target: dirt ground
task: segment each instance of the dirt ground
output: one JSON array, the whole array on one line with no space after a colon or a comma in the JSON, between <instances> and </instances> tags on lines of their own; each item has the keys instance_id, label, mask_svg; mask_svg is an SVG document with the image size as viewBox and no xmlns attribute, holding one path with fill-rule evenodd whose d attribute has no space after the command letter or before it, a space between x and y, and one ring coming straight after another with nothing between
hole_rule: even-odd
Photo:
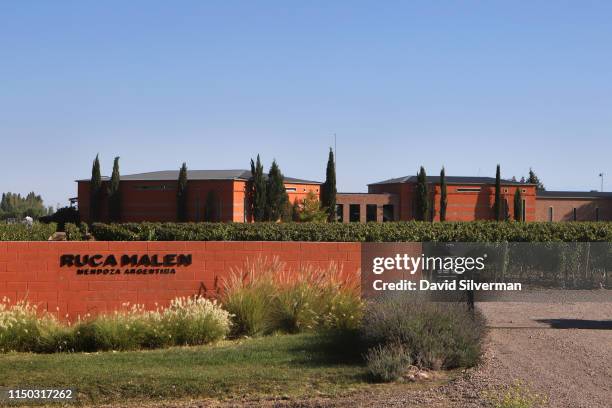
<instances>
[{"instance_id":1,"label":"dirt ground","mask_svg":"<svg viewBox=\"0 0 612 408\"><path fill-rule=\"evenodd\" d=\"M483 364L447 385L418 391L408 390L400 385L380 391L359 394L336 400L315 399L300 401L244 401L236 405L269 406L321 407L488 407L490 399L484 395L519 381L532 393L546 396L548 406L564 408L612 408L612 302L582 302L562 303L542 302L518 303L500 302L496 303L482 303L478 306L485 316L489 327ZM554 302L556 295L552 292L549 299Z\"/></svg>"},{"instance_id":2,"label":"dirt ground","mask_svg":"<svg viewBox=\"0 0 612 408\"><path fill-rule=\"evenodd\" d=\"M207 407L211 406L252 407L402 407L465 408L490 407L490 397L485 396L521 380L523 389L529 389L530 393L547 396L547 406L557 408L612 408L612 302L583 302L569 301L554 293L548 293L548 298L537 302L515 302L481 303L476 305L486 317L489 328L483 364L459 374L456 379L445 385L421 384L420 389L415 389L415 384L399 384L387 386L372 386L369 390L341 398L329 399L318 397L301 400L262 400L225 402L221 404L213 401L194 401L178 403L169 403L163 407Z\"/></svg>"}]
</instances>

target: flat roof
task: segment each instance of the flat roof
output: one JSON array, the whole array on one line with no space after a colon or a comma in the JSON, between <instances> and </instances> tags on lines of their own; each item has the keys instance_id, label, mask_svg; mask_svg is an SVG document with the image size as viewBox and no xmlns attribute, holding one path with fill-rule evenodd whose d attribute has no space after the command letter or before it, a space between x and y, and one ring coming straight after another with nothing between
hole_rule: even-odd
<instances>
[{"instance_id":1,"label":"flat roof","mask_svg":"<svg viewBox=\"0 0 612 408\"><path fill-rule=\"evenodd\" d=\"M539 190L535 193L537 197L548 198L612 198L612 192L606 192L590 191L586 192L576 191L555 191Z\"/></svg>"},{"instance_id":2,"label":"flat roof","mask_svg":"<svg viewBox=\"0 0 612 408\"><path fill-rule=\"evenodd\" d=\"M251 170L236 169L234 170L187 170L187 176L188 180L241 180L248 181L251 177ZM166 170L162 171L158 171L125 175L120 175L121 181L174 181L178 180L179 170ZM304 184L323 184L318 181L307 180L284 176L285 183ZM76 182L87 182L91 179L80 179ZM111 179L103 175L102 180L107 181ZM263 177L267 177L266 173Z\"/></svg>"},{"instance_id":3,"label":"flat roof","mask_svg":"<svg viewBox=\"0 0 612 408\"><path fill-rule=\"evenodd\" d=\"M449 184L495 184L496 179L492 177L455 176L446 176L446 183ZM407 183L416 183L418 180L417 176L403 176L405 177L394 178L369 184L368 185L388 184ZM505 179L501 179L501 184L506 185L535 185L530 183L522 183L518 181L509 180ZM435 184L440 182L440 176L426 176L426 182Z\"/></svg>"}]
</instances>

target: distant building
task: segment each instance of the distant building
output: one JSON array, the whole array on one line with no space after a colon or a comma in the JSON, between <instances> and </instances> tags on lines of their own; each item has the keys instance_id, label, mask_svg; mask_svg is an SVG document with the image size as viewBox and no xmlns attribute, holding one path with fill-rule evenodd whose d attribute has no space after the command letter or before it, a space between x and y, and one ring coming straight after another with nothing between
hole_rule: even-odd
<instances>
[{"instance_id":1,"label":"distant building","mask_svg":"<svg viewBox=\"0 0 612 408\"><path fill-rule=\"evenodd\" d=\"M374 183L368 185L368 194L363 194L358 198L350 194L339 194L337 202L342 206L338 211L343 213L343 220L353 221L360 220L361 222L395 220L410 220L415 219L415 196L417 181L417 176L407 176ZM468 221L494 219L493 207L495 195L495 179L487 177L460 177L446 176L447 200L446 221ZM501 194L503 207L502 212L512 218L514 211L514 196L516 189L520 189L523 202L523 219L530 221L536 220L536 185L501 179ZM426 180L428 187L432 220L439 221L440 213L440 181L438 176L428 176ZM382 211L375 213L373 205L382 201L386 202L382 206Z\"/></svg>"},{"instance_id":2,"label":"distant building","mask_svg":"<svg viewBox=\"0 0 612 408\"><path fill-rule=\"evenodd\" d=\"M187 200L188 221L204 221L205 207L209 192L214 192L217 221L228 222L246 222L251 220L247 200L247 183L251 176L250 170L188 170ZM174 171L161 171L129 175L122 175L120 185L122 222L171 222L177 220L177 190L179 170ZM320 182L284 177L285 187L291 202L305 198L309 191L320 194ZM89 222L90 180L78 180L78 204L82 222ZM108 221L106 189L109 178L103 177L100 220Z\"/></svg>"},{"instance_id":3,"label":"distant building","mask_svg":"<svg viewBox=\"0 0 612 408\"><path fill-rule=\"evenodd\" d=\"M521 191L523 219L528 221L612 221L612 193L592 192L547 191L537 190L536 185L501 179L502 213L512 220L514 213L514 197L516 189ZM407 176L369 184L367 193L338 193L336 211L340 222L371 222L404 221L415 219L415 191L417 183L417 176ZM226 222L252 222L247 195L247 184L251 176L250 170L188 170L188 221L203 221L208 193L213 190L217 209L216 220ZM120 190L122 198L122 222L161 221L176 221L176 194L178 171L160 171L121 176ZM495 193L495 179L488 177L467 177L447 176L447 202L446 221L455 221L494 220L493 208ZM311 191L317 195L321 192L321 182L285 177L285 186L291 203L302 200ZM438 176L430 176L426 178L429 188L432 221L440 221L440 181ZM89 212L89 180L78 180L78 201L81 219L86 222L90 221ZM101 202L101 221L108 220L106 197L102 193ZM103 193L109 179L103 178Z\"/></svg>"}]
</instances>

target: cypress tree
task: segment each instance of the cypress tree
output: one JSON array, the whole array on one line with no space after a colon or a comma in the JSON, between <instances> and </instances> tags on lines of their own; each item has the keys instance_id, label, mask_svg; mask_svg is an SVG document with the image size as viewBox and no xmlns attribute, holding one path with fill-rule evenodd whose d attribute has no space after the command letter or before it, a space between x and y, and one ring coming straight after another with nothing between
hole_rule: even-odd
<instances>
[{"instance_id":1,"label":"cypress tree","mask_svg":"<svg viewBox=\"0 0 612 408\"><path fill-rule=\"evenodd\" d=\"M425 221L429 220L429 202L428 191L425 168L421 166L417 176L416 195L416 216L417 220Z\"/></svg>"},{"instance_id":2,"label":"cypress tree","mask_svg":"<svg viewBox=\"0 0 612 408\"><path fill-rule=\"evenodd\" d=\"M325 182L322 186L321 193L321 203L328 215L328 222L336 221L336 196L337 192L336 185L336 177L334 153L330 147L326 171L326 178Z\"/></svg>"},{"instance_id":3,"label":"cypress tree","mask_svg":"<svg viewBox=\"0 0 612 408\"><path fill-rule=\"evenodd\" d=\"M500 166L498 163L496 170L495 191L495 195L494 208L493 206L495 220L500 221L503 219L502 214L501 190L501 181L500 170Z\"/></svg>"},{"instance_id":4,"label":"cypress tree","mask_svg":"<svg viewBox=\"0 0 612 408\"><path fill-rule=\"evenodd\" d=\"M543 184L539 179L535 172L530 167L529 171L529 175L526 181L528 183L535 184L537 190L541 190L541 191L545 190L545 188Z\"/></svg>"},{"instance_id":5,"label":"cypress tree","mask_svg":"<svg viewBox=\"0 0 612 408\"><path fill-rule=\"evenodd\" d=\"M113 165L113 169L108 189L108 202L109 218L111 222L119 222L121 219L121 206L120 183L119 161L119 157L115 157Z\"/></svg>"},{"instance_id":6,"label":"cypress tree","mask_svg":"<svg viewBox=\"0 0 612 408\"><path fill-rule=\"evenodd\" d=\"M188 181L187 174L187 168L186 163L183 163L181 167L179 172L177 192L177 220L180 222L187 222L187 185Z\"/></svg>"},{"instance_id":7,"label":"cypress tree","mask_svg":"<svg viewBox=\"0 0 612 408\"><path fill-rule=\"evenodd\" d=\"M514 198L514 219L517 221L524 221L522 216L523 212L522 203L522 198L520 190L521 189L517 187L515 191Z\"/></svg>"},{"instance_id":8,"label":"cypress tree","mask_svg":"<svg viewBox=\"0 0 612 408\"><path fill-rule=\"evenodd\" d=\"M443 166L440 175L440 187L441 191L440 198L440 221L442 222L446 221L447 198L447 187L445 175L445 170Z\"/></svg>"},{"instance_id":9,"label":"cypress tree","mask_svg":"<svg viewBox=\"0 0 612 408\"><path fill-rule=\"evenodd\" d=\"M90 216L90 222L94 222L99 221L100 217L100 211L102 195L102 184L99 157L97 154L92 166L92 174L90 182L90 204L89 208Z\"/></svg>"},{"instance_id":10,"label":"cypress tree","mask_svg":"<svg viewBox=\"0 0 612 408\"><path fill-rule=\"evenodd\" d=\"M285 205L288 200L288 196L285 189L283 176L275 160L274 159L268 174L266 189L267 198L266 203L265 219L269 221L278 221L282 216Z\"/></svg>"},{"instance_id":11,"label":"cypress tree","mask_svg":"<svg viewBox=\"0 0 612 408\"><path fill-rule=\"evenodd\" d=\"M251 158L251 171L252 175L251 182L252 187L251 188L252 212L254 221L259 222L265 220L266 212L266 202L267 198L266 189L266 181L264 177L263 167L258 153L256 162L255 164Z\"/></svg>"}]
</instances>

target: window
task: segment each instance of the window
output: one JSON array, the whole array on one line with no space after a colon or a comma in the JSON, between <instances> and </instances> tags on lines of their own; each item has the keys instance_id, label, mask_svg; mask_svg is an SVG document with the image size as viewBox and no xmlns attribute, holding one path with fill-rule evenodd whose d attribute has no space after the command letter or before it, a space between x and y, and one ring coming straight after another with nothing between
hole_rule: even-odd
<instances>
[{"instance_id":1,"label":"window","mask_svg":"<svg viewBox=\"0 0 612 408\"><path fill-rule=\"evenodd\" d=\"M337 204L336 207L336 220L339 222L344 222L343 215L344 209L344 205L342 204Z\"/></svg>"},{"instance_id":2,"label":"window","mask_svg":"<svg viewBox=\"0 0 612 408\"><path fill-rule=\"evenodd\" d=\"M551 222L553 221L554 213L553 207L551 207L553 206L549 207L548 212L548 221Z\"/></svg>"},{"instance_id":3,"label":"window","mask_svg":"<svg viewBox=\"0 0 612 408\"><path fill-rule=\"evenodd\" d=\"M577 219L577 209L575 208L574 207L572 212L573 220L574 221L578 220Z\"/></svg>"},{"instance_id":4,"label":"window","mask_svg":"<svg viewBox=\"0 0 612 408\"><path fill-rule=\"evenodd\" d=\"M366 207L366 222L376 222L377 220L377 205L375 204L367 204Z\"/></svg>"},{"instance_id":5,"label":"window","mask_svg":"<svg viewBox=\"0 0 612 408\"><path fill-rule=\"evenodd\" d=\"M176 188L175 187L168 185L138 185L134 187L137 190L173 190Z\"/></svg>"},{"instance_id":6,"label":"window","mask_svg":"<svg viewBox=\"0 0 612 408\"><path fill-rule=\"evenodd\" d=\"M395 220L394 211L394 206L390 204L386 204L388 205L383 205L383 222L390 222Z\"/></svg>"},{"instance_id":7,"label":"window","mask_svg":"<svg viewBox=\"0 0 612 408\"><path fill-rule=\"evenodd\" d=\"M298 190L294 187L288 187L284 189L288 192L295 192Z\"/></svg>"},{"instance_id":8,"label":"window","mask_svg":"<svg viewBox=\"0 0 612 408\"><path fill-rule=\"evenodd\" d=\"M521 189L522 194L523 193L526 193L526 189L522 188L524 189Z\"/></svg>"},{"instance_id":9,"label":"window","mask_svg":"<svg viewBox=\"0 0 612 408\"><path fill-rule=\"evenodd\" d=\"M358 204L350 204L349 207L349 221L352 222L360 222L360 205Z\"/></svg>"},{"instance_id":10,"label":"window","mask_svg":"<svg viewBox=\"0 0 612 408\"><path fill-rule=\"evenodd\" d=\"M599 207L596 207L595 210L595 221L599 221L600 215L600 211Z\"/></svg>"},{"instance_id":11,"label":"window","mask_svg":"<svg viewBox=\"0 0 612 408\"><path fill-rule=\"evenodd\" d=\"M482 189L479 187L469 187L465 188L457 188L456 192L478 192Z\"/></svg>"},{"instance_id":12,"label":"window","mask_svg":"<svg viewBox=\"0 0 612 408\"><path fill-rule=\"evenodd\" d=\"M522 221L526 221L526 200L524 199L522 199Z\"/></svg>"},{"instance_id":13,"label":"window","mask_svg":"<svg viewBox=\"0 0 612 408\"><path fill-rule=\"evenodd\" d=\"M504 188L503 191L503 193L508 193L508 188Z\"/></svg>"}]
</instances>

